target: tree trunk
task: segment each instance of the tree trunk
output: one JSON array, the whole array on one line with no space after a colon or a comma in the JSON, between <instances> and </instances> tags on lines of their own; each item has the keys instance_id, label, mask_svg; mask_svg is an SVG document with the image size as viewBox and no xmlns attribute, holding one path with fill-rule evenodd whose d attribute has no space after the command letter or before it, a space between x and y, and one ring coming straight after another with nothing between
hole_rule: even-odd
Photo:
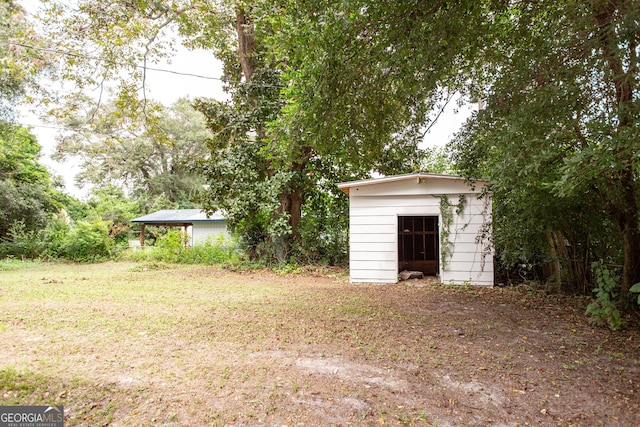
<instances>
[{"instance_id":1,"label":"tree trunk","mask_svg":"<svg viewBox=\"0 0 640 427\"><path fill-rule=\"evenodd\" d=\"M637 71L636 37L632 38L629 42L632 46L630 52L631 58L625 71L625 61L621 58L619 47L625 44L626 40L618 38L614 21L618 15L624 15L628 13L628 3L624 0L597 0L592 3L592 12L598 26L600 47L604 58L607 62L609 70L609 78L615 88L615 106L618 116L618 134L622 134L627 128L632 128L637 117L633 116L633 104L636 88L634 75ZM619 185L620 190L605 200L613 214L622 233L624 258L622 285L622 296L626 295L633 284L640 282L640 236L638 216L639 212L635 184L637 176L632 154L620 152L617 160L626 164L615 184Z\"/></svg>"},{"instance_id":2,"label":"tree trunk","mask_svg":"<svg viewBox=\"0 0 640 427\"><path fill-rule=\"evenodd\" d=\"M633 168L629 167L624 173L622 181L624 196L623 200L624 204L621 217L619 223L623 236L623 244L624 258L622 284L621 290L623 295L628 294L630 288L636 283L640 282L640 233L638 229L639 224L638 217L638 207L636 194L635 190Z\"/></svg>"},{"instance_id":3,"label":"tree trunk","mask_svg":"<svg viewBox=\"0 0 640 427\"><path fill-rule=\"evenodd\" d=\"M292 232L292 240L297 243L301 243L300 227L302 207L304 203L303 190L300 184L294 184L291 187L289 192L290 202L289 208L290 220L290 224ZM311 159L313 151L310 146L300 147L300 159L292 165L292 171L299 175L299 180L300 182L303 178L302 174L309 160Z\"/></svg>"},{"instance_id":4,"label":"tree trunk","mask_svg":"<svg viewBox=\"0 0 640 427\"><path fill-rule=\"evenodd\" d=\"M304 202L301 189L296 188L291 191L290 197L290 224L292 231L291 239L295 243L301 243L301 235L300 230L301 216L302 206Z\"/></svg>"},{"instance_id":5,"label":"tree trunk","mask_svg":"<svg viewBox=\"0 0 640 427\"><path fill-rule=\"evenodd\" d=\"M291 243L300 243L301 239L300 231L301 213L304 202L303 189L300 184L303 171L312 154L312 147L296 147L295 151L290 154L294 160L289 170L299 176L282 189L279 199L278 215L288 215L291 236L272 236L271 241L276 259L280 264L285 262L291 248ZM257 68L255 57L255 38L253 25L243 9L238 9L236 16L236 29L238 37L238 55L245 81L249 83ZM268 136L264 126L257 125L255 130L260 140L265 140ZM266 165L267 176L273 176L275 172L271 165Z\"/></svg>"},{"instance_id":6,"label":"tree trunk","mask_svg":"<svg viewBox=\"0 0 640 427\"><path fill-rule=\"evenodd\" d=\"M255 71L256 67L254 56L255 52L255 42L253 25L246 16L244 9L238 9L236 16L236 29L238 37L238 55L242 70L245 77L245 81L249 82Z\"/></svg>"},{"instance_id":7,"label":"tree trunk","mask_svg":"<svg viewBox=\"0 0 640 427\"><path fill-rule=\"evenodd\" d=\"M276 256L281 264L280 256L289 253L292 243L301 243L301 237L300 228L302 212L302 207L304 203L304 190L299 183L302 179L301 175L312 155L312 151L311 147L301 147L301 159L291 166L291 171L295 173L298 179L294 179L294 181L289 183L288 187L283 189L279 199L280 205L278 211L279 215L287 215L289 218L289 223L291 234L286 238L281 238L276 242L284 247L280 248L276 247ZM271 240L275 243L277 240Z\"/></svg>"}]
</instances>

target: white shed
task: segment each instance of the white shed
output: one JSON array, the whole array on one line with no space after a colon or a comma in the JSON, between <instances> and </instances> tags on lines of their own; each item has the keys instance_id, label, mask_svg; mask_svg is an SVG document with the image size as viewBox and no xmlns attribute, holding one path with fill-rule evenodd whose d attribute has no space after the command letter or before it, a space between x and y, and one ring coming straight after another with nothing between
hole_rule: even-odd
<instances>
[{"instance_id":1,"label":"white shed","mask_svg":"<svg viewBox=\"0 0 640 427\"><path fill-rule=\"evenodd\" d=\"M132 222L141 224L142 226L140 241L141 246L144 246L144 233L146 225L177 227L181 227L185 233L189 236L189 245L192 246L205 243L209 239L215 239L221 237L228 239L230 235L227 228L227 220L219 213L208 215L203 211L199 209L175 209L173 210L161 210L132 220Z\"/></svg>"},{"instance_id":2,"label":"white shed","mask_svg":"<svg viewBox=\"0 0 640 427\"><path fill-rule=\"evenodd\" d=\"M426 275L437 275L442 283L467 284L493 286L494 278L491 239L491 201L489 196L482 193L486 182L480 181L470 183L463 178L456 176L416 173L341 183L337 186L349 196L350 216L350 281L356 283L397 283L400 271L421 271Z\"/></svg>"}]
</instances>

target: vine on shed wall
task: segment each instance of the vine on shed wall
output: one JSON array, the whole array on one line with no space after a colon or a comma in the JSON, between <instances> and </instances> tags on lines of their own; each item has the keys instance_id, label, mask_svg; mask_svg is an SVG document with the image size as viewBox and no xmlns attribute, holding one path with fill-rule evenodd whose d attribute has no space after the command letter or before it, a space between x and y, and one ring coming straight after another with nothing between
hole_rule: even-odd
<instances>
[{"instance_id":1,"label":"vine on shed wall","mask_svg":"<svg viewBox=\"0 0 640 427\"><path fill-rule=\"evenodd\" d=\"M457 206L451 203L447 195L440 195L440 211L442 222L439 232L440 238L440 254L442 269L446 270L450 258L452 254L452 247L453 245L449 238L451 233L451 227L453 223L453 207L455 206L456 215L461 215L464 211L467 201L464 194L460 194Z\"/></svg>"}]
</instances>

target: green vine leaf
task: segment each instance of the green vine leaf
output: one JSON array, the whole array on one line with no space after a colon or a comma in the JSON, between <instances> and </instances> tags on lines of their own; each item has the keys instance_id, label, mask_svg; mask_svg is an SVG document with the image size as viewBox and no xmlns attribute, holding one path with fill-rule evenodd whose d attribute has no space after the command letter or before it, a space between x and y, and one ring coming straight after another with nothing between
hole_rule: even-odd
<instances>
[{"instance_id":1,"label":"green vine leaf","mask_svg":"<svg viewBox=\"0 0 640 427\"><path fill-rule=\"evenodd\" d=\"M451 203L447 195L440 196L440 210L442 222L439 232L440 234L440 256L443 271L447 268L448 262L453 252L452 243L449 238L451 234L451 227L453 223L453 210L454 206L457 215L461 215L464 211L467 201L465 195L461 194L459 197L457 206Z\"/></svg>"}]
</instances>

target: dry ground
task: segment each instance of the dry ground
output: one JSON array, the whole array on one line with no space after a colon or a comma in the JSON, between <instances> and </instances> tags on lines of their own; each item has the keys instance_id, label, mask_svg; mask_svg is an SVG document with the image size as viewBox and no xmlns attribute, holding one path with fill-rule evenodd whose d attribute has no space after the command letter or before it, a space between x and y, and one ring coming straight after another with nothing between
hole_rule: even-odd
<instances>
[{"instance_id":1,"label":"dry ground","mask_svg":"<svg viewBox=\"0 0 640 427\"><path fill-rule=\"evenodd\" d=\"M123 262L91 265L37 264L0 270L0 405L63 404L66 425L161 426L239 425L244 426L404 425L473 426L640 426L640 334L636 327L619 332L589 326L584 315L585 300L546 294L524 287L516 289L477 289L444 287L422 282L387 285L352 285L343 274L321 272L281 275L268 271L236 273L212 267L138 265Z\"/></svg>"}]
</instances>

